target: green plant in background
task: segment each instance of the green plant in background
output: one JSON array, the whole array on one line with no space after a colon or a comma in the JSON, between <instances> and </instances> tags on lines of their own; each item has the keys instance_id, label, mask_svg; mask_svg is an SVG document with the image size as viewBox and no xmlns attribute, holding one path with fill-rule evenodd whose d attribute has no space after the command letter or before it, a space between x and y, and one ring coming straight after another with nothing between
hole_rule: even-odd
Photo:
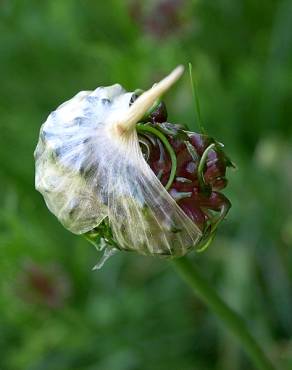
<instances>
[{"instance_id":1,"label":"green plant in background","mask_svg":"<svg viewBox=\"0 0 292 370\"><path fill-rule=\"evenodd\" d=\"M222 138L239 169L236 173L230 172L226 196L232 200L232 211L221 225L213 244L195 266L230 306L248 320L247 324L278 368L288 370L292 367L291 322L292 300L291 208L291 104L291 0L267 1L260 5L252 1L186 2L172 1L156 0L149 2L110 0L106 2L80 2L76 0L29 2L15 0L2 3L0 11L1 74L0 109L1 120L0 151L0 252L1 290L0 299L0 367L9 370L37 369L124 370L195 370L239 370L253 367L234 339L178 279L165 261L135 254L117 254L105 268L94 274L88 268L96 257L94 248L87 248L87 242L66 232L45 209L42 198L33 189L34 168L31 156L35 146L40 123L50 110L79 90L93 90L97 84L106 85L118 82L133 91L137 86L148 86L176 64L195 60L195 75L199 77L201 108L211 137ZM195 131L188 77L184 77L179 88L174 87L164 99L172 122L191 124L186 130ZM59 305L49 306L51 283L63 279L68 285L67 291L56 289ZM19 291L32 292L24 297Z\"/></svg>"}]
</instances>

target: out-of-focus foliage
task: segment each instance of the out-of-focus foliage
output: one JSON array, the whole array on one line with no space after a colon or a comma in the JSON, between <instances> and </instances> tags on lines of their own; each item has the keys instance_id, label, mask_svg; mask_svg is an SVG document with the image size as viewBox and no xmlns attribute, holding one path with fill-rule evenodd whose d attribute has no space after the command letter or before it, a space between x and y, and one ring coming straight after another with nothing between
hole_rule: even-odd
<instances>
[{"instance_id":1,"label":"out-of-focus foliage","mask_svg":"<svg viewBox=\"0 0 292 370\"><path fill-rule=\"evenodd\" d=\"M234 205L216 240L207 252L193 257L202 271L229 304L247 318L251 328L276 364L287 370L292 368L292 194L292 31L291 26L292 0L245 1L241 0L198 1L161 0L151 1L3 0L0 4L0 64L1 78L0 101L0 264L1 279L0 312L0 369L7 370L231 370L252 368L236 342L214 316L197 300L164 260L142 257L124 253L113 257L99 273L90 271L97 258L96 251L86 241L67 232L47 210L41 197L34 189L34 172L33 153L40 126L50 111L79 91L119 82L128 89L145 88L179 64L192 61L199 86L202 115L209 133L225 143L226 149L239 168L229 174L230 182L227 194ZM170 120L182 123L196 130L189 80L187 74L166 97Z\"/></svg>"}]
</instances>

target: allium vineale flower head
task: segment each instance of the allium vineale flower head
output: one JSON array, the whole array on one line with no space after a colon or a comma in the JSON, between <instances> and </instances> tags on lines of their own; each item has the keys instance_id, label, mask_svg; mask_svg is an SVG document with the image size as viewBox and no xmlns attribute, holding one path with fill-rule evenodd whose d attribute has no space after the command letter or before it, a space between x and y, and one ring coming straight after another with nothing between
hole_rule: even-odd
<instances>
[{"instance_id":1,"label":"allium vineale flower head","mask_svg":"<svg viewBox=\"0 0 292 370\"><path fill-rule=\"evenodd\" d=\"M83 91L53 111L41 128L39 141L35 151L36 167L36 187L43 195L47 205L67 229L76 234L83 234L100 249L105 249L107 256L118 250L135 251L145 255L182 256L194 248L200 249L209 244L215 234L216 229L227 213L230 207L230 201L220 192L227 184L225 176L226 168L232 164L223 151L223 145L206 135L185 131L182 126L167 122L167 108L160 98L181 75L184 67L179 66L171 74L147 91L126 92L119 83L108 87L99 87L93 91Z\"/></svg>"}]
</instances>

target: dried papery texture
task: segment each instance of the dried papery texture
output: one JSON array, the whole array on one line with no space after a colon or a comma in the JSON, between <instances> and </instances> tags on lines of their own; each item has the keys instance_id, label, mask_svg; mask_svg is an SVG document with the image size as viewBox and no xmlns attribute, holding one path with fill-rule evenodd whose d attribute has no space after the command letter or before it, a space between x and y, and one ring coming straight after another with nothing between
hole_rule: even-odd
<instances>
[{"instance_id":1,"label":"dried papery texture","mask_svg":"<svg viewBox=\"0 0 292 370\"><path fill-rule=\"evenodd\" d=\"M154 102L155 98L167 90L183 71L180 69L146 92L131 106L132 93L127 92L118 84L108 87L101 87L91 92L81 92L53 112L42 126L38 145L35 152L36 164L36 188L42 193L49 209L54 213L67 229L76 234L83 234L96 228L106 219L111 229L116 248L135 251L147 255L183 255L190 249L197 245L202 236L202 231L182 209L164 187L144 158L135 128L136 124Z\"/></svg>"}]
</instances>

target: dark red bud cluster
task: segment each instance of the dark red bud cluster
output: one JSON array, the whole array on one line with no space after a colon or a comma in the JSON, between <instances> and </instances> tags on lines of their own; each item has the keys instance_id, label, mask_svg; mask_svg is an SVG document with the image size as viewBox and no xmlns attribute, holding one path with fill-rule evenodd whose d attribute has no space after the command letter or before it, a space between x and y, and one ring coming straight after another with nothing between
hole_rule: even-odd
<instances>
[{"instance_id":1,"label":"dark red bud cluster","mask_svg":"<svg viewBox=\"0 0 292 370\"><path fill-rule=\"evenodd\" d=\"M31 304L35 304L47 307L53 309L62 307L70 294L71 287L68 276L65 273L60 266L54 265L48 265L44 266L30 261L25 264L19 276L19 283L17 287L17 291L23 300Z\"/></svg>"},{"instance_id":2,"label":"dark red bud cluster","mask_svg":"<svg viewBox=\"0 0 292 370\"><path fill-rule=\"evenodd\" d=\"M226 168L233 165L222 150L222 145L210 137L206 135L184 131L181 126L165 122L167 116L165 106L162 102L149 116L150 125L160 131L166 137L172 148L175 154L177 163L175 177L171 185L168 190L170 194L184 211L204 233L209 232L215 227L219 220L223 219L230 207L230 202L220 191L227 186L226 173ZM141 147L148 164L165 187L169 179L172 165L172 161L170 155L165 147L159 137L147 132L140 136Z\"/></svg>"},{"instance_id":3,"label":"dark red bud cluster","mask_svg":"<svg viewBox=\"0 0 292 370\"><path fill-rule=\"evenodd\" d=\"M143 7L143 2L137 0L133 0L130 4L129 9L129 13L132 18L145 32L150 34L157 38L162 38L170 35L181 30L185 25L185 17L183 16L183 12L185 8L185 0L161 0L154 2L152 6Z\"/></svg>"}]
</instances>

